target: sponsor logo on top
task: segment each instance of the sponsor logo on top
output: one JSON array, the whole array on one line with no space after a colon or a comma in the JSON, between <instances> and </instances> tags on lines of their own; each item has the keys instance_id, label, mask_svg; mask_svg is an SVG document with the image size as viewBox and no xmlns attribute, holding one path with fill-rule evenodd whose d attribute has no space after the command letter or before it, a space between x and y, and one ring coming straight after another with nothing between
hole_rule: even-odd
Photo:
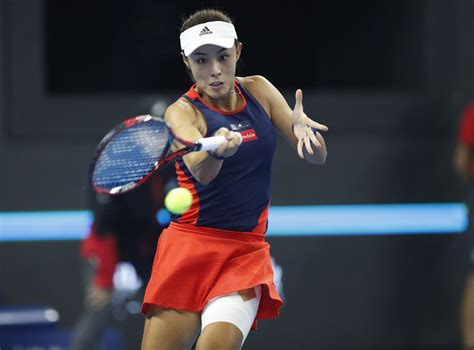
<instances>
[{"instance_id":1,"label":"sponsor logo on top","mask_svg":"<svg viewBox=\"0 0 474 350\"><path fill-rule=\"evenodd\" d=\"M250 127L250 122L246 121L245 121L234 124L230 124L231 129L234 131L236 131L245 128Z\"/></svg>"},{"instance_id":2,"label":"sponsor logo on top","mask_svg":"<svg viewBox=\"0 0 474 350\"><path fill-rule=\"evenodd\" d=\"M240 134L241 134L243 139L242 142L247 142L252 141L257 139L257 137L256 133L254 129L248 129L250 130L241 131Z\"/></svg>"}]
</instances>

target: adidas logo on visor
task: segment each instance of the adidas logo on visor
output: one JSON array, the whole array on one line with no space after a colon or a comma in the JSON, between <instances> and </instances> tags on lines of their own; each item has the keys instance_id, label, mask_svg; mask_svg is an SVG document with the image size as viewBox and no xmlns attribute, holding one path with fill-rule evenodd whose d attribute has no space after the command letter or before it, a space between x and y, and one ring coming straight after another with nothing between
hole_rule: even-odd
<instances>
[{"instance_id":1,"label":"adidas logo on visor","mask_svg":"<svg viewBox=\"0 0 474 350\"><path fill-rule=\"evenodd\" d=\"M199 34L199 36L200 36L208 34L212 34L213 33L206 25L201 31Z\"/></svg>"}]
</instances>

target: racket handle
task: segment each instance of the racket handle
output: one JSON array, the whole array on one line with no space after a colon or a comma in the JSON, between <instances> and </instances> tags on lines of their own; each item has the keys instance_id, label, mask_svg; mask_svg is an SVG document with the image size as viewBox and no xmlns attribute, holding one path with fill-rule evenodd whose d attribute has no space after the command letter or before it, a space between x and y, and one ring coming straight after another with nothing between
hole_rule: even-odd
<instances>
[{"instance_id":1,"label":"racket handle","mask_svg":"<svg viewBox=\"0 0 474 350\"><path fill-rule=\"evenodd\" d=\"M196 145L198 145L198 151L211 151L216 149L226 141L226 138L223 136L211 136L213 137L202 138L196 141Z\"/></svg>"}]
</instances>

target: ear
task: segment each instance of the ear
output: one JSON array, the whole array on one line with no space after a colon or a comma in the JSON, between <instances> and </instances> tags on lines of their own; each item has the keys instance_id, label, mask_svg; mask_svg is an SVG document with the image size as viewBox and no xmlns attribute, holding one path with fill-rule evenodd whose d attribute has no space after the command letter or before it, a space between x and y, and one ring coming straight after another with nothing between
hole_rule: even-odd
<instances>
[{"instance_id":1,"label":"ear","mask_svg":"<svg viewBox=\"0 0 474 350\"><path fill-rule=\"evenodd\" d=\"M190 69L189 64L188 58L185 56L183 52L181 52L182 58L185 65L188 69Z\"/></svg>"},{"instance_id":2,"label":"ear","mask_svg":"<svg viewBox=\"0 0 474 350\"><path fill-rule=\"evenodd\" d=\"M241 42L238 42L237 46L236 44L236 60L238 61L240 57L242 50L243 44Z\"/></svg>"}]
</instances>

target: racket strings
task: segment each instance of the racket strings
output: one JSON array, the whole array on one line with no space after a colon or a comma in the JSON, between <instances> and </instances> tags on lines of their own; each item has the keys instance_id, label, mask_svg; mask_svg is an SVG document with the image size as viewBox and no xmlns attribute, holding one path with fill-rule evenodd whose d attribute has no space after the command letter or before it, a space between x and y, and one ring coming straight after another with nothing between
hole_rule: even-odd
<instances>
[{"instance_id":1,"label":"racket strings","mask_svg":"<svg viewBox=\"0 0 474 350\"><path fill-rule=\"evenodd\" d=\"M160 122L149 122L136 124L128 128L124 129L113 137L103 150L97 162L94 170L93 179L95 185L105 189L110 189L138 181L145 177L152 170L153 170L159 159L163 157L168 149L168 145L170 137L168 130Z\"/></svg>"}]
</instances>

